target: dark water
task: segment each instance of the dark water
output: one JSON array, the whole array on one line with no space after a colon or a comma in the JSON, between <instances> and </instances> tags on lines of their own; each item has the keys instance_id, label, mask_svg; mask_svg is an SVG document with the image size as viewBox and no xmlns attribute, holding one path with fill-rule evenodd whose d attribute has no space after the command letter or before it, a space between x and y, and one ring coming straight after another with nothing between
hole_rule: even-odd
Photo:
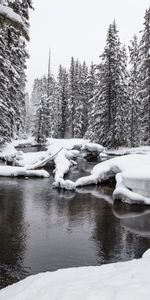
<instances>
[{"instance_id":1,"label":"dark water","mask_svg":"<svg viewBox=\"0 0 150 300\"><path fill-rule=\"evenodd\" d=\"M59 191L52 188L53 176L48 179L31 179L27 180L21 179L0 179L0 286L1 288L19 280L31 274L35 274L39 272L55 270L59 268L65 268L77 266L100 265L104 263L127 260L140 257L150 246L150 208L135 206L130 206L118 203L112 204L113 183L97 187L82 188L75 192L71 192ZM89 173L92 165L85 162L77 167L72 168L73 173L68 177L74 180L79 177Z\"/></svg>"},{"instance_id":2,"label":"dark water","mask_svg":"<svg viewBox=\"0 0 150 300\"><path fill-rule=\"evenodd\" d=\"M25 152L23 153L34 152L44 151L47 149L43 146L39 145L40 146L34 146L28 147L30 146L24 147L17 147L15 148L19 151Z\"/></svg>"}]
</instances>

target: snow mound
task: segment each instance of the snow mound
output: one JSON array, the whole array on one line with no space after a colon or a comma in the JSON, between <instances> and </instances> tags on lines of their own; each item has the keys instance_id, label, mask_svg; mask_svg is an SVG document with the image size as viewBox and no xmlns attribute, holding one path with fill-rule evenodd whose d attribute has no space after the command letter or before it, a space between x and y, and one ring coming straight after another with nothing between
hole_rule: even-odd
<instances>
[{"instance_id":1,"label":"snow mound","mask_svg":"<svg viewBox=\"0 0 150 300\"><path fill-rule=\"evenodd\" d=\"M40 177L47 178L49 177L49 173L47 171L43 170L27 170L26 168L20 167L4 166L0 166L0 177L16 177L20 176L27 177Z\"/></svg>"},{"instance_id":2,"label":"snow mound","mask_svg":"<svg viewBox=\"0 0 150 300\"><path fill-rule=\"evenodd\" d=\"M150 204L150 197L149 199L150 191L150 155L133 154L131 155L127 155L114 158L100 163L95 166L91 172L91 176L82 177L76 181L76 187L84 186L86 185L97 184L110 178L115 176L115 174L119 174L116 177L117 184L113 195L115 199L120 199L129 203L133 203Z\"/></svg>"},{"instance_id":3,"label":"snow mound","mask_svg":"<svg viewBox=\"0 0 150 300\"><path fill-rule=\"evenodd\" d=\"M150 146L141 146L139 147L131 147L133 148L125 147L121 147L116 150L112 149L106 151L108 155L120 155L135 154L150 154Z\"/></svg>"},{"instance_id":4,"label":"snow mound","mask_svg":"<svg viewBox=\"0 0 150 300\"><path fill-rule=\"evenodd\" d=\"M150 287L149 283L150 265L150 250L148 250L141 259L135 259L130 261L99 266L100 267L84 267L60 270L53 272L48 272L28 277L28 278L4 289L0 291L0 300L30 300L28 299L37 300L84 300L82 299L91 300L127 300L125 299L131 300L135 299L142 300L150 299Z\"/></svg>"},{"instance_id":5,"label":"snow mound","mask_svg":"<svg viewBox=\"0 0 150 300\"><path fill-rule=\"evenodd\" d=\"M116 180L117 182L116 187L113 194L113 198L116 199L122 200L124 202L131 204L143 204L150 205L150 198L146 197L141 195L141 191L138 192L140 193L137 193L128 189L125 185L122 176L122 174L117 174L116 176Z\"/></svg>"},{"instance_id":6,"label":"snow mound","mask_svg":"<svg viewBox=\"0 0 150 300\"><path fill-rule=\"evenodd\" d=\"M83 145L82 150L88 150L90 152L96 152L101 153L104 149L104 147L96 143L87 143Z\"/></svg>"},{"instance_id":7,"label":"snow mound","mask_svg":"<svg viewBox=\"0 0 150 300\"><path fill-rule=\"evenodd\" d=\"M113 158L109 160L100 163L95 166L91 172L90 176L83 177L77 180L76 183L76 187L80 186L92 184L96 184L104 180L106 180L112 177L116 174L125 170L136 167L138 165L144 165L149 164L150 167L150 156L146 155L134 154L136 155L127 155Z\"/></svg>"}]
</instances>

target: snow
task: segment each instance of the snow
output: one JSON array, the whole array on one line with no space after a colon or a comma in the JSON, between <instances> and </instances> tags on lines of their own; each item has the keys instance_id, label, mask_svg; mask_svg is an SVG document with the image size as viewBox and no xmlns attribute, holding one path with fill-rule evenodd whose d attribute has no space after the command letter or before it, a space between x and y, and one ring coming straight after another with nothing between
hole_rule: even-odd
<instances>
[{"instance_id":1,"label":"snow","mask_svg":"<svg viewBox=\"0 0 150 300\"><path fill-rule=\"evenodd\" d=\"M150 266L150 250L147 250L141 259L135 259L130 261L114 263L95 267L84 267L68 269L64 269L53 272L47 272L31 276L18 283L1 290L0 293L0 300L43 300L83 300L83 299L90 300L127 300L125 299L132 300L134 299L139 300L150 300L150 286L149 282Z\"/></svg>"},{"instance_id":2,"label":"snow","mask_svg":"<svg viewBox=\"0 0 150 300\"><path fill-rule=\"evenodd\" d=\"M97 184L110 178L115 176L115 174L120 173L116 177L116 188L113 194L114 199L120 199L129 203L133 203L150 204L150 198L148 197L150 193L149 182L150 184L150 155L135 154L132 154L113 158L96 165L91 172L91 175L84 177L80 178L76 181L75 186L77 187L94 184Z\"/></svg>"},{"instance_id":3,"label":"snow","mask_svg":"<svg viewBox=\"0 0 150 300\"><path fill-rule=\"evenodd\" d=\"M44 160L47 156L47 151L38 151L40 152L22 153L22 157L19 157L19 160L17 154L16 155L16 162L15 160L16 165L22 167L26 167L28 168L37 163L40 161Z\"/></svg>"},{"instance_id":4,"label":"snow","mask_svg":"<svg viewBox=\"0 0 150 300\"><path fill-rule=\"evenodd\" d=\"M53 185L54 187L69 190L74 190L79 187L101 183L118 174L116 178L117 185L113 194L114 199L119 199L131 203L139 203L150 204L150 170L150 147L132 148L133 154L116 157L102 162L96 165L91 172L91 175L79 178L76 182L64 179L65 175L69 172L71 167L77 164L76 159L79 157L83 157L83 152L87 150L91 152L96 151L101 154L107 155L104 149L101 145L91 143L87 140L81 139L48 139L46 147L47 147L47 151L34 152L30 153L24 153L15 149L16 146L21 145L34 145L35 143L34 138L28 138L30 139L19 141L14 141L10 144L7 144L4 150L2 151L1 156L2 157L9 161L13 161L15 165L26 168L26 170L34 170L39 166L41 167L50 160L53 160L55 165L54 176L55 181ZM139 152L139 148L145 154L134 154L134 150Z\"/></svg>"},{"instance_id":5,"label":"snow","mask_svg":"<svg viewBox=\"0 0 150 300\"><path fill-rule=\"evenodd\" d=\"M6 160L12 161L12 160L19 152L21 156L21 152L23 155L23 152L22 151L18 151L14 148L16 147L23 146L21 147L26 146L32 146L36 145L35 139L33 137L29 137L29 138L21 140L12 140L12 142L10 143L6 143L3 148L1 153L0 154L0 158L2 158Z\"/></svg>"},{"instance_id":6,"label":"snow","mask_svg":"<svg viewBox=\"0 0 150 300\"><path fill-rule=\"evenodd\" d=\"M89 140L81 139L74 139L76 138L70 139L60 139L48 138L46 143L48 147L53 145L58 148L62 147L66 149L67 150L71 150L75 148L81 149L85 144L89 143Z\"/></svg>"},{"instance_id":7,"label":"snow","mask_svg":"<svg viewBox=\"0 0 150 300\"><path fill-rule=\"evenodd\" d=\"M42 166L47 162L52 159L54 161L55 167L54 174L55 172L55 177L54 187L70 190L75 189L75 183L69 180L64 180L64 176L68 173L70 169L73 165L77 164L75 160L77 157L82 156L84 151L88 150L90 152L97 151L95 152L101 153L104 148L100 145L95 143L91 143L87 140L83 139L55 139L51 138L47 139L46 148L47 146L47 151L34 152L30 153L24 153L21 151L17 151L15 147L23 146L28 145L35 145L35 140L31 137L27 138L29 139L23 140L14 140L11 144L7 144L1 153L0 157L5 159L6 161L10 161L17 166L24 167L28 170L32 170Z\"/></svg>"},{"instance_id":8,"label":"snow","mask_svg":"<svg viewBox=\"0 0 150 300\"><path fill-rule=\"evenodd\" d=\"M75 189L75 183L69 180L64 180L64 176L68 173L71 167L75 164L74 158L76 158L81 155L80 152L87 150L92 152L96 151L100 153L104 149L101 145L97 144L89 143L89 141L88 140L80 139L54 139L50 138L52 139L48 139L47 143L48 153L52 155L62 147L64 147L63 148L54 160L55 166L55 178L54 187L61 188L69 190L71 190ZM77 149L79 150L74 150Z\"/></svg>"},{"instance_id":9,"label":"snow","mask_svg":"<svg viewBox=\"0 0 150 300\"><path fill-rule=\"evenodd\" d=\"M85 143L87 144L83 145L82 150L87 150L91 152L97 152L101 153L104 149L105 148L101 145L94 143Z\"/></svg>"},{"instance_id":10,"label":"snow","mask_svg":"<svg viewBox=\"0 0 150 300\"><path fill-rule=\"evenodd\" d=\"M128 189L125 185L123 181L122 174L120 173L116 175L116 183L117 181L116 187L113 194L113 198L121 200L120 199L124 202L131 204L135 204L135 203L139 204L143 204L150 205L150 198L148 198L144 196L141 195L141 191L138 192L140 193L137 193Z\"/></svg>"},{"instance_id":11,"label":"snow","mask_svg":"<svg viewBox=\"0 0 150 300\"><path fill-rule=\"evenodd\" d=\"M141 146L139 147L131 147L133 148L125 147L121 147L117 149L114 150L114 149L107 150L106 152L109 156L111 154L114 155L119 155L117 156L121 155L134 154L147 154L149 153L150 155L150 146Z\"/></svg>"},{"instance_id":12,"label":"snow","mask_svg":"<svg viewBox=\"0 0 150 300\"><path fill-rule=\"evenodd\" d=\"M28 34L28 30L22 19L18 14L14 12L12 8L5 6L1 4L0 5L0 16L2 16L8 19L12 22L16 23L21 26L24 31L26 34L27 36Z\"/></svg>"},{"instance_id":13,"label":"snow","mask_svg":"<svg viewBox=\"0 0 150 300\"><path fill-rule=\"evenodd\" d=\"M15 177L19 176L28 177L40 177L47 178L49 177L49 173L47 171L43 170L27 170L26 168L20 167L4 166L0 166L0 176L7 177Z\"/></svg>"},{"instance_id":14,"label":"snow","mask_svg":"<svg viewBox=\"0 0 150 300\"><path fill-rule=\"evenodd\" d=\"M139 193L140 190L140 194L142 191L142 195L146 197L150 196L150 167L146 165L146 166L142 167L144 166L137 167L131 170L128 170L122 173L123 183L124 181L125 186L133 190L138 193Z\"/></svg>"},{"instance_id":15,"label":"snow","mask_svg":"<svg viewBox=\"0 0 150 300\"><path fill-rule=\"evenodd\" d=\"M26 146L33 146L37 145L37 142L36 142L34 137L31 136L29 137L26 139L19 140L21 139L17 140L13 140L11 144L15 147Z\"/></svg>"}]
</instances>

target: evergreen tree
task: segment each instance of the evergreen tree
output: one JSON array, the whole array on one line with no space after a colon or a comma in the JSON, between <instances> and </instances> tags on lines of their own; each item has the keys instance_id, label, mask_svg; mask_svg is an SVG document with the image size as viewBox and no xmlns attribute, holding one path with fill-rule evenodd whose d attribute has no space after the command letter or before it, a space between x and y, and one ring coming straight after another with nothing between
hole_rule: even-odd
<instances>
[{"instance_id":1,"label":"evergreen tree","mask_svg":"<svg viewBox=\"0 0 150 300\"><path fill-rule=\"evenodd\" d=\"M93 114L94 124L93 128L95 129L94 140L108 147L116 147L126 145L127 141L128 127L127 129L128 117L127 108L129 99L127 89L127 59L124 47L122 47L119 39L115 21L110 25L108 30L107 37L106 46L102 55L101 56L101 62L98 69L98 73L99 79L98 86L95 92L94 101L94 110Z\"/></svg>"},{"instance_id":2,"label":"evergreen tree","mask_svg":"<svg viewBox=\"0 0 150 300\"><path fill-rule=\"evenodd\" d=\"M130 110L129 108L130 114L130 139L131 147L139 146L141 138L140 132L141 124L141 118L140 120L141 112L141 107L138 95L140 81L139 83L139 72L138 68L139 64L139 49L138 40L136 35L134 35L133 40L131 40L129 48L130 56L130 70L129 85L130 105Z\"/></svg>"},{"instance_id":3,"label":"evergreen tree","mask_svg":"<svg viewBox=\"0 0 150 300\"><path fill-rule=\"evenodd\" d=\"M142 121L142 135L141 133L142 139L142 143L146 145L150 145L150 7L147 11L146 9L145 17L144 26L142 37L140 43L139 57L140 61L139 68L139 79L140 83L139 87L139 91L138 95L142 106L142 117L141 115Z\"/></svg>"},{"instance_id":4,"label":"evergreen tree","mask_svg":"<svg viewBox=\"0 0 150 300\"><path fill-rule=\"evenodd\" d=\"M0 135L1 141L9 140L19 134L22 130L25 126L25 84L26 78L25 74L26 62L28 55L26 51L26 43L21 31L20 31L19 27L15 26L14 23L3 22L1 26L0 33L0 42L1 68L0 75L1 79L0 82L1 100L0 98L1 106L1 114L2 118L0 122ZM5 1L5 5L12 9L16 13L22 18L23 22L25 22L26 17L23 17L22 6L24 2L20 0L12 1L7 0L9 1ZM27 5L24 11L28 12L29 5ZM5 107L7 109L2 109Z\"/></svg>"},{"instance_id":5,"label":"evergreen tree","mask_svg":"<svg viewBox=\"0 0 150 300\"><path fill-rule=\"evenodd\" d=\"M73 56L71 59L71 64L69 72L69 87L68 104L69 117L68 124L68 136L69 134L71 138L72 137L74 136L74 122L75 108L75 62Z\"/></svg>"},{"instance_id":6,"label":"evergreen tree","mask_svg":"<svg viewBox=\"0 0 150 300\"><path fill-rule=\"evenodd\" d=\"M87 79L87 87L88 95L87 112L88 116L87 117L88 124L87 125L87 130L85 134L85 138L88 138L92 140L95 140L94 135L94 124L95 118L94 120L95 110L95 100L96 102L95 94L97 94L97 87L98 83L97 80L96 71L97 67L95 66L94 65L92 61L89 72Z\"/></svg>"},{"instance_id":7,"label":"evergreen tree","mask_svg":"<svg viewBox=\"0 0 150 300\"><path fill-rule=\"evenodd\" d=\"M68 75L66 69L64 68L60 65L59 69L58 80L58 98L59 96L58 102L59 110L58 108L59 113L58 120L58 128L59 134L58 132L59 137L64 138L67 130L67 121L69 116L68 115L68 110L67 112L68 105L67 101L68 97Z\"/></svg>"},{"instance_id":8,"label":"evergreen tree","mask_svg":"<svg viewBox=\"0 0 150 300\"><path fill-rule=\"evenodd\" d=\"M43 144L46 140L47 134L47 125L46 121L47 109L47 96L45 95L46 96L41 96L41 99L39 105L37 105L37 109L34 115L34 128L32 132L33 136L34 136L36 141L39 143Z\"/></svg>"},{"instance_id":9,"label":"evergreen tree","mask_svg":"<svg viewBox=\"0 0 150 300\"><path fill-rule=\"evenodd\" d=\"M82 121L82 129L81 134L82 138L84 136L86 131L87 131L88 123L88 98L89 96L88 91L89 93L88 86L88 66L87 68L86 64L84 60L82 67L81 65L81 73L79 81L79 89L80 95L81 107L82 107L81 111L82 117L81 115Z\"/></svg>"}]
</instances>

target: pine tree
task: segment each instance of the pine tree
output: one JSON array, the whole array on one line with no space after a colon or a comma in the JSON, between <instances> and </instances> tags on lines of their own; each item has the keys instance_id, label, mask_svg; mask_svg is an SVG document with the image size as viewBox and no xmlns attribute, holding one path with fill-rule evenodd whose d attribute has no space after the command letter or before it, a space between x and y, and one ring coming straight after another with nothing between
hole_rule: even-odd
<instances>
[{"instance_id":1,"label":"pine tree","mask_svg":"<svg viewBox=\"0 0 150 300\"><path fill-rule=\"evenodd\" d=\"M64 68L60 65L59 69L58 80L58 98L59 96L58 102L59 110L58 108L59 113L58 120L58 128L59 133L58 134L60 138L64 138L67 130L68 114L67 108L68 108L67 102L68 96L68 75L66 69Z\"/></svg>"},{"instance_id":2,"label":"pine tree","mask_svg":"<svg viewBox=\"0 0 150 300\"><path fill-rule=\"evenodd\" d=\"M141 122L140 118L141 114L141 107L138 95L139 87L139 69L138 71L139 63L139 49L138 40L136 35L134 35L133 40L131 40L129 48L130 56L130 70L129 75L130 73L129 81L129 85L130 105L130 110L129 108L130 114L130 125L131 123L130 130L130 135L129 133L130 139L131 147L139 146L141 137L140 134Z\"/></svg>"},{"instance_id":3,"label":"pine tree","mask_svg":"<svg viewBox=\"0 0 150 300\"><path fill-rule=\"evenodd\" d=\"M34 121L33 119L34 125L32 133L35 138L35 139L38 143L42 144L46 141L47 133L47 124L46 120L47 110L47 96L45 95L46 96L41 96L41 99L36 111L34 115Z\"/></svg>"},{"instance_id":4,"label":"pine tree","mask_svg":"<svg viewBox=\"0 0 150 300\"><path fill-rule=\"evenodd\" d=\"M81 134L82 138L84 136L86 131L87 131L88 123L88 98L89 96L88 91L89 93L88 86L88 66L87 68L86 64L84 60L83 65L81 65L81 75L79 79L79 89L81 105L82 109L81 111L82 117L81 115L82 121L82 129Z\"/></svg>"},{"instance_id":5,"label":"pine tree","mask_svg":"<svg viewBox=\"0 0 150 300\"><path fill-rule=\"evenodd\" d=\"M93 136L94 140L108 147L116 147L128 144L127 143L128 127L128 104L129 100L127 88L128 79L127 68L127 59L125 49L126 48L122 47L119 39L115 21L109 27L107 35L107 39L105 48L103 53L101 56L101 62L98 68L98 84L95 91L94 96L92 100L93 104L92 118L94 123L92 128L96 131Z\"/></svg>"},{"instance_id":6,"label":"pine tree","mask_svg":"<svg viewBox=\"0 0 150 300\"><path fill-rule=\"evenodd\" d=\"M142 106L142 135L142 143L146 145L150 145L150 7L147 11L146 9L145 17L144 26L142 37L140 43L139 57L140 61L139 68L139 79L140 83L139 87L139 91L138 95Z\"/></svg>"},{"instance_id":7,"label":"pine tree","mask_svg":"<svg viewBox=\"0 0 150 300\"><path fill-rule=\"evenodd\" d=\"M87 119L88 123L87 126L87 130L84 136L86 138L91 140L95 140L94 133L95 114L95 103L96 99L95 94L96 96L97 92L98 83L96 74L97 66L93 64L93 62L92 61L90 68L87 78L87 89L88 93L87 113L88 114Z\"/></svg>"},{"instance_id":8,"label":"pine tree","mask_svg":"<svg viewBox=\"0 0 150 300\"><path fill-rule=\"evenodd\" d=\"M73 119L74 121L75 107L75 62L73 56L71 59L71 64L69 72L69 87L68 104L68 110L69 114L68 125L68 136L69 134L71 138L72 137L74 136L74 124Z\"/></svg>"},{"instance_id":9,"label":"pine tree","mask_svg":"<svg viewBox=\"0 0 150 300\"><path fill-rule=\"evenodd\" d=\"M1 26L0 33L0 42L1 68L0 75L1 79L0 83L1 97L0 101L1 105L1 114L2 118L0 124L0 137L2 142L10 139L17 136L19 132L24 131L21 129L25 128L25 82L26 78L25 74L26 62L28 55L26 51L26 43L21 31L20 31L19 27L15 26L14 23L3 22ZM12 9L12 11L18 14L22 19L24 23L25 17L23 19L22 7L23 1L15 0L17 1L5 1L5 5ZM27 4L26 9L26 13L29 7Z\"/></svg>"},{"instance_id":10,"label":"pine tree","mask_svg":"<svg viewBox=\"0 0 150 300\"><path fill-rule=\"evenodd\" d=\"M74 92L73 90L74 97L74 101L73 105L74 109L73 118L73 137L76 138L81 138L82 136L83 116L82 118L83 106L83 105L80 87L81 87L81 84L82 68L78 60L75 63L74 86Z\"/></svg>"}]
</instances>

